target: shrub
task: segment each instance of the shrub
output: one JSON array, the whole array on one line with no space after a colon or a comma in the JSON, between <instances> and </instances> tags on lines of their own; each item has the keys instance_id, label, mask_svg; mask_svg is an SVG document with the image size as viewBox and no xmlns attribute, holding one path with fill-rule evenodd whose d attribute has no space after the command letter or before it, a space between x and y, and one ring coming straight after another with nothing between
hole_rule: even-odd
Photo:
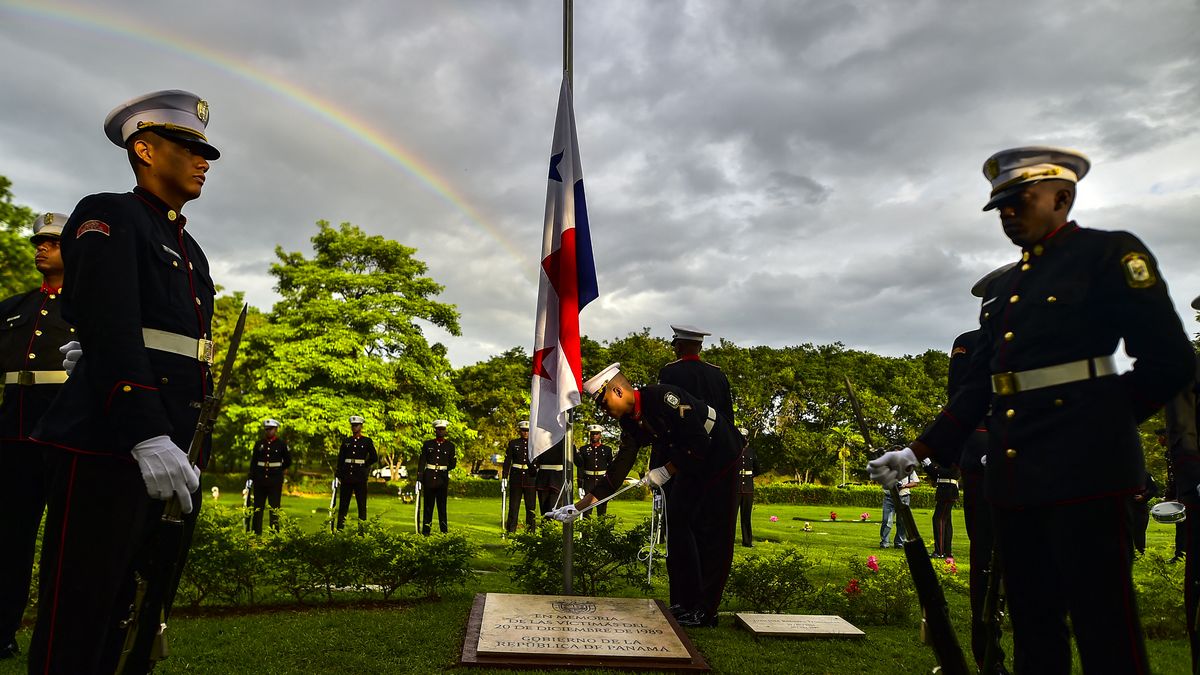
<instances>
[{"instance_id":1,"label":"shrub","mask_svg":"<svg viewBox=\"0 0 1200 675\"><path fill-rule=\"evenodd\" d=\"M882 501L882 492L879 486L869 485L850 485L840 487L812 484L777 483L755 486L755 504L824 505L838 507L861 507L880 508ZM917 487L912 490L910 506L914 508L933 508L935 504L935 490L928 487Z\"/></svg>"},{"instance_id":2,"label":"shrub","mask_svg":"<svg viewBox=\"0 0 1200 675\"><path fill-rule=\"evenodd\" d=\"M245 531L243 510L206 506L199 512L186 565L182 573L179 591L179 596L195 608L211 598L235 604L244 597L249 604L255 604L255 589L264 579L263 551L257 537Z\"/></svg>"},{"instance_id":3,"label":"shrub","mask_svg":"<svg viewBox=\"0 0 1200 675\"><path fill-rule=\"evenodd\" d=\"M849 560L850 578L841 590L845 598L844 615L848 620L858 623L884 625L902 625L911 624L919 606L914 586L909 571L907 561L903 559L891 560L869 564L870 560L855 556Z\"/></svg>"},{"instance_id":4,"label":"shrub","mask_svg":"<svg viewBox=\"0 0 1200 675\"><path fill-rule=\"evenodd\" d=\"M359 535L359 530L366 532L370 527L357 522L349 529L332 532L324 528L312 533L306 533L293 521L283 518L281 530L266 539L266 548L269 552L272 580L277 586L291 594L297 602L302 602L314 591L323 591L327 602L333 601L333 590L363 588L363 562L369 557L367 539Z\"/></svg>"},{"instance_id":5,"label":"shrub","mask_svg":"<svg viewBox=\"0 0 1200 675\"><path fill-rule=\"evenodd\" d=\"M618 530L616 517L606 515L575 521L573 569L573 587L578 593L595 596L607 593L619 582L645 592L651 589L644 563L638 557L649 538L650 520L646 518L641 524L626 530ZM543 520L535 530L517 533L509 542L508 554L519 556L520 562L512 567L510 576L525 592L543 594L560 593L562 588L562 526L555 521Z\"/></svg>"},{"instance_id":6,"label":"shrub","mask_svg":"<svg viewBox=\"0 0 1200 675\"><path fill-rule=\"evenodd\" d=\"M811 599L815 589L808 577L808 571L814 566L795 546L788 546L770 555L751 555L734 562L726 588L728 592L759 612L779 613L799 608Z\"/></svg>"},{"instance_id":7,"label":"shrub","mask_svg":"<svg viewBox=\"0 0 1200 675\"><path fill-rule=\"evenodd\" d=\"M415 574L412 582L415 587L424 593L425 597L437 598L443 590L453 586L463 586L477 576L470 566L470 562L479 550L463 533L432 534L427 537L406 533L404 537L417 538Z\"/></svg>"},{"instance_id":8,"label":"shrub","mask_svg":"<svg viewBox=\"0 0 1200 675\"><path fill-rule=\"evenodd\" d=\"M1156 639L1186 638L1186 621L1184 603L1184 563L1170 564L1159 552L1149 551L1135 559L1134 572L1134 583L1143 628L1147 636Z\"/></svg>"}]
</instances>

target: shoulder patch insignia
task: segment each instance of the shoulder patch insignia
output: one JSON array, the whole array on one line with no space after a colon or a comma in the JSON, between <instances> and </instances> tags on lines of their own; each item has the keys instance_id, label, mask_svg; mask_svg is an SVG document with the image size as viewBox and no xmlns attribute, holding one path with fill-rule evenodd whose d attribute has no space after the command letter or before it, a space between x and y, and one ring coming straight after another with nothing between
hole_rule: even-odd
<instances>
[{"instance_id":1,"label":"shoulder patch insignia","mask_svg":"<svg viewBox=\"0 0 1200 675\"><path fill-rule=\"evenodd\" d=\"M667 392L664 397L664 400L666 404L673 408L678 408L680 404L680 400L675 394L671 392Z\"/></svg>"},{"instance_id":2,"label":"shoulder patch insignia","mask_svg":"<svg viewBox=\"0 0 1200 675\"><path fill-rule=\"evenodd\" d=\"M953 357L961 354L966 356L967 352L967 348L960 346L958 346L953 348L951 355Z\"/></svg>"},{"instance_id":3,"label":"shoulder patch insignia","mask_svg":"<svg viewBox=\"0 0 1200 675\"><path fill-rule=\"evenodd\" d=\"M1145 288L1153 286L1157 281L1151 264L1148 255L1140 252L1132 252L1125 255L1121 261L1127 284L1132 288Z\"/></svg>"},{"instance_id":4,"label":"shoulder patch insignia","mask_svg":"<svg viewBox=\"0 0 1200 675\"><path fill-rule=\"evenodd\" d=\"M83 223L77 228L76 235L77 239L90 232L98 232L106 236L110 236L110 228L108 224L98 220L88 220Z\"/></svg>"}]
</instances>

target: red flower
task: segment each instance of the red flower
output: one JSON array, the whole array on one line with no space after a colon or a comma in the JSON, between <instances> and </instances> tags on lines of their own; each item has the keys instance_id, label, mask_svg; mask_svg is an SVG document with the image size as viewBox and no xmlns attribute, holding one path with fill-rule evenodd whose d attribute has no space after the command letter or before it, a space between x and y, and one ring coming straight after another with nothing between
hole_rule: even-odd
<instances>
[{"instance_id":1,"label":"red flower","mask_svg":"<svg viewBox=\"0 0 1200 675\"><path fill-rule=\"evenodd\" d=\"M832 521L836 521L837 519L837 513L832 511L830 513L830 520Z\"/></svg>"},{"instance_id":2,"label":"red flower","mask_svg":"<svg viewBox=\"0 0 1200 675\"><path fill-rule=\"evenodd\" d=\"M859 586L859 582L857 578L849 580L850 581L844 590L845 593L852 596L861 594L861 589Z\"/></svg>"},{"instance_id":3,"label":"red flower","mask_svg":"<svg viewBox=\"0 0 1200 675\"><path fill-rule=\"evenodd\" d=\"M867 558L867 566L871 571L876 572L880 569L877 561L877 556L872 555Z\"/></svg>"},{"instance_id":4,"label":"red flower","mask_svg":"<svg viewBox=\"0 0 1200 675\"><path fill-rule=\"evenodd\" d=\"M869 520L869 513L865 512L864 512L860 514L860 520L865 522Z\"/></svg>"}]
</instances>

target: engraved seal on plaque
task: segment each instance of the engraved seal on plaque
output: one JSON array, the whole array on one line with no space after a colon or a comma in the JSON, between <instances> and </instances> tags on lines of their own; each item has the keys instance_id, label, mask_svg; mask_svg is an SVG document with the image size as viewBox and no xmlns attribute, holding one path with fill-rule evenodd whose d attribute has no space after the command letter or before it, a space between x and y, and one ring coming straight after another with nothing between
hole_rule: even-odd
<instances>
[{"instance_id":1,"label":"engraved seal on plaque","mask_svg":"<svg viewBox=\"0 0 1200 675\"><path fill-rule=\"evenodd\" d=\"M551 604L555 610L567 614L594 614L598 608L594 602L557 601L556 601Z\"/></svg>"}]
</instances>

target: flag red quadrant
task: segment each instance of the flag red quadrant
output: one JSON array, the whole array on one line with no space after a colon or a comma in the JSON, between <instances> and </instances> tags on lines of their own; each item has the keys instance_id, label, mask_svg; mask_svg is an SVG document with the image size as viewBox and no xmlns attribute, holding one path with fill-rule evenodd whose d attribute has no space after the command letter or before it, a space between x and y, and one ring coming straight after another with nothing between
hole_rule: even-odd
<instances>
[{"instance_id":1,"label":"flag red quadrant","mask_svg":"<svg viewBox=\"0 0 1200 675\"><path fill-rule=\"evenodd\" d=\"M584 192L584 186L569 82L563 77L550 156L533 358L530 421L529 456L533 459L562 439L566 433L568 411L579 404L582 385L580 350L579 311L598 296L598 292Z\"/></svg>"}]
</instances>

